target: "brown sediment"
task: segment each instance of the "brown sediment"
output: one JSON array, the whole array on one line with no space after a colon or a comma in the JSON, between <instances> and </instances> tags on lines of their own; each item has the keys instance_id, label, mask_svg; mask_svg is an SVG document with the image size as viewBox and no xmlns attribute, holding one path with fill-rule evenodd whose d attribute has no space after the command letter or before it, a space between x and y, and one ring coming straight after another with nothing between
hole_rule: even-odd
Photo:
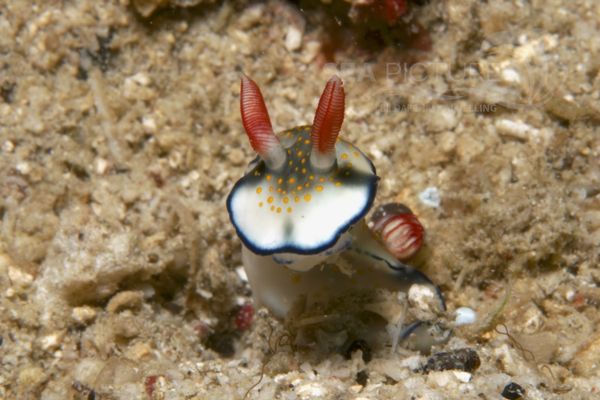
<instances>
[{"instance_id":1,"label":"brown sediment","mask_svg":"<svg viewBox=\"0 0 600 400\"><path fill-rule=\"evenodd\" d=\"M313 330L310 342L296 348L280 347L249 398L270 398L295 394L302 398L335 398L352 392L356 397L399 398L404 394L429 391L445 398L497 397L511 380L540 398L590 399L598 372L598 302L600 223L599 49L598 4L592 0L529 2L432 1L411 9L417 55L400 47L401 40L378 44L375 51L322 43L327 33L318 7L303 12L290 2L197 4L189 9L152 9L144 19L126 2L5 2L0 12L0 336L3 360L0 370L0 397L59 399L93 394L110 398L142 398L147 395L145 382L152 382L152 394L193 398L240 398L259 379L268 349L263 337L269 326L261 317L244 333L235 332L235 309L249 299L250 289L235 270L241 265L240 245L225 210L225 196L254 155L246 139L239 115L239 76L242 71L261 83L275 132L310 123L323 82L336 72L345 82L347 111L341 135L371 157L381 178L376 204L399 200L409 206L426 228L427 253L421 267L443 290L450 310L465 305L504 324L522 347L491 325L482 333L459 327L445 351L475 346L482 366L470 376L439 370L423 376L410 367L425 360L412 352L391 354L384 342L370 349L372 360L366 365L360 356L342 357L347 333ZM441 199L439 207L429 207L418 198L427 187L436 187ZM533 364L522 349L534 352L544 367ZM508 284L511 288L507 301L499 300ZM221 337L221 347L209 345Z\"/></svg>"}]
</instances>

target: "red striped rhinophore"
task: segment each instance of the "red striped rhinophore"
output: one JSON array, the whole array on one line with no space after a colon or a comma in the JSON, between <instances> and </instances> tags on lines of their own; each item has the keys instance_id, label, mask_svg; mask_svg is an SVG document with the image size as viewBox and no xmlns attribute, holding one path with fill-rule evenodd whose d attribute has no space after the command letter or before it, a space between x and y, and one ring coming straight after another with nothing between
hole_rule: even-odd
<instances>
[{"instance_id":1,"label":"red striped rhinophore","mask_svg":"<svg viewBox=\"0 0 600 400\"><path fill-rule=\"evenodd\" d=\"M311 132L312 152L314 156L311 161L318 164L317 167L324 168L330 168L333 164L335 160L335 144L343 122L345 105L345 97L342 80L338 77L334 75L327 83L319 101L312 127Z\"/></svg>"},{"instance_id":2,"label":"red striped rhinophore","mask_svg":"<svg viewBox=\"0 0 600 400\"><path fill-rule=\"evenodd\" d=\"M416 216L406 208L409 212L383 212L375 215L372 230L378 235L385 245L388 250L399 260L405 260L413 256L421 248L424 238L424 228L418 220Z\"/></svg>"},{"instance_id":3,"label":"red striped rhinophore","mask_svg":"<svg viewBox=\"0 0 600 400\"><path fill-rule=\"evenodd\" d=\"M269 167L275 168L281 165L285 160L285 153L278 139L274 133L263 97L257 84L244 74L241 79L240 106L242 121L252 147L265 161Z\"/></svg>"}]
</instances>

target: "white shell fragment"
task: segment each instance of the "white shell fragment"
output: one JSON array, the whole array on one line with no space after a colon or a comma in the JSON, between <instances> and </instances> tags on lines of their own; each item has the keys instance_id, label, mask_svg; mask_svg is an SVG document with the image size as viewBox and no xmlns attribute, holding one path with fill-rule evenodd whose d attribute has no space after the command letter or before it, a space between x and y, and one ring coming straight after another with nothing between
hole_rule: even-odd
<instances>
[{"instance_id":1,"label":"white shell fragment","mask_svg":"<svg viewBox=\"0 0 600 400\"><path fill-rule=\"evenodd\" d=\"M235 271L238 276L239 279L243 282L248 282L248 278L245 270L243 266L239 266L235 268Z\"/></svg>"},{"instance_id":2,"label":"white shell fragment","mask_svg":"<svg viewBox=\"0 0 600 400\"><path fill-rule=\"evenodd\" d=\"M300 386L296 389L298 396L302 399L307 399L322 398L328 394L327 389L321 384L317 382L309 382Z\"/></svg>"},{"instance_id":3,"label":"white shell fragment","mask_svg":"<svg viewBox=\"0 0 600 400\"><path fill-rule=\"evenodd\" d=\"M467 307L459 307L455 312L455 326L467 325L475 323L477 316L476 312L472 309Z\"/></svg>"},{"instance_id":4,"label":"white shell fragment","mask_svg":"<svg viewBox=\"0 0 600 400\"><path fill-rule=\"evenodd\" d=\"M455 370L451 372L453 373L453 375L460 381L464 383L469 383L472 377L472 374L468 372L464 371L459 371Z\"/></svg>"},{"instance_id":5,"label":"white shell fragment","mask_svg":"<svg viewBox=\"0 0 600 400\"><path fill-rule=\"evenodd\" d=\"M440 309L440 304L438 295L436 292L434 287L430 285L418 284L412 284L408 291L408 299L409 303L414 309L415 314L422 320L433 320Z\"/></svg>"},{"instance_id":6,"label":"white shell fragment","mask_svg":"<svg viewBox=\"0 0 600 400\"><path fill-rule=\"evenodd\" d=\"M519 83L521 82L521 78L519 73L513 68L506 68L502 70L501 74L502 80L503 80L508 83Z\"/></svg>"},{"instance_id":7,"label":"white shell fragment","mask_svg":"<svg viewBox=\"0 0 600 400\"><path fill-rule=\"evenodd\" d=\"M288 28L285 38L285 46L288 51L294 51L298 50L302 46L303 32L293 25Z\"/></svg>"},{"instance_id":8,"label":"white shell fragment","mask_svg":"<svg viewBox=\"0 0 600 400\"><path fill-rule=\"evenodd\" d=\"M435 208L439 207L441 203L441 199L439 191L436 187L428 187L419 194L419 200L425 205L429 207Z\"/></svg>"},{"instance_id":9,"label":"white shell fragment","mask_svg":"<svg viewBox=\"0 0 600 400\"><path fill-rule=\"evenodd\" d=\"M501 136L510 137L520 140L528 140L530 136L539 136L539 130L528 124L520 120L502 119L498 119L495 124L496 129Z\"/></svg>"}]
</instances>

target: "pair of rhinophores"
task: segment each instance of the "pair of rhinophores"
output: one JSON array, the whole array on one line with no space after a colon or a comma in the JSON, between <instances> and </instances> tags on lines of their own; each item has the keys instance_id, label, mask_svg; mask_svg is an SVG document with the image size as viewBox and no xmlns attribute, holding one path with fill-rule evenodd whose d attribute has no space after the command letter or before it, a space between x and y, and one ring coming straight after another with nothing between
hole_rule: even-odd
<instances>
[{"instance_id":1,"label":"pair of rhinophores","mask_svg":"<svg viewBox=\"0 0 600 400\"><path fill-rule=\"evenodd\" d=\"M234 186L227 200L227 207L231 220L242 243L242 258L257 307L265 306L276 317L289 320L293 313L314 307L331 310L326 306L344 297L385 290L395 293L408 293L408 304L426 309L416 314L423 317L407 323L403 315L376 311L395 327L395 342L411 336L422 343L416 347L428 347L432 342L430 330L438 325L439 317L445 313L445 303L439 290L424 274L398 260L398 238L385 241L376 233L386 229L376 221L372 231L363 219L373 204L379 178L371 161L355 146L338 137L344 120L345 97L342 81L336 75L329 80L321 96L312 126L300 126L275 135L261 92L255 82L244 75L241 80L240 106L243 125L252 147L259 156L249 164L245 174ZM389 215L383 210L378 221L390 221ZM378 309L365 304L366 309ZM450 335L445 332L442 341Z\"/></svg>"}]
</instances>

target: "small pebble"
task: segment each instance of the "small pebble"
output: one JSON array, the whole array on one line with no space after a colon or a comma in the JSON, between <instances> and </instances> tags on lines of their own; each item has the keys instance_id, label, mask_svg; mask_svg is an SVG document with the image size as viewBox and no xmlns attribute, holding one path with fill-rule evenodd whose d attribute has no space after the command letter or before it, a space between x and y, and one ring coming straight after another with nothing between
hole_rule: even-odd
<instances>
[{"instance_id":1,"label":"small pebble","mask_svg":"<svg viewBox=\"0 0 600 400\"><path fill-rule=\"evenodd\" d=\"M420 369L426 373L432 371L459 370L471 372L477 369L480 365L480 360L476 351L469 348L464 348L447 352L441 352L433 354L427 361L427 363Z\"/></svg>"},{"instance_id":2,"label":"small pebble","mask_svg":"<svg viewBox=\"0 0 600 400\"><path fill-rule=\"evenodd\" d=\"M454 109L450 107L444 106L439 106L431 109L423 114L426 119L425 124L427 130L433 132L437 132L450 131L455 128L459 120Z\"/></svg>"},{"instance_id":3,"label":"small pebble","mask_svg":"<svg viewBox=\"0 0 600 400\"><path fill-rule=\"evenodd\" d=\"M469 383L472 377L472 374L468 372L462 371L453 371L454 376L460 381L464 383Z\"/></svg>"},{"instance_id":4,"label":"small pebble","mask_svg":"<svg viewBox=\"0 0 600 400\"><path fill-rule=\"evenodd\" d=\"M515 139L522 140L527 140L531 136L535 136L539 135L539 130L535 128L530 125L519 120L504 119L500 119L496 121L495 125L498 132L501 136L505 136L511 137Z\"/></svg>"},{"instance_id":5,"label":"small pebble","mask_svg":"<svg viewBox=\"0 0 600 400\"><path fill-rule=\"evenodd\" d=\"M156 133L157 129L157 125L155 119L150 116L143 116L142 119L142 125L146 133Z\"/></svg>"},{"instance_id":6,"label":"small pebble","mask_svg":"<svg viewBox=\"0 0 600 400\"><path fill-rule=\"evenodd\" d=\"M326 398L329 393L325 387L321 384L317 382L311 382L301 385L296 389L296 394L297 392L299 398L303 399Z\"/></svg>"},{"instance_id":7,"label":"small pebble","mask_svg":"<svg viewBox=\"0 0 600 400\"><path fill-rule=\"evenodd\" d=\"M30 365L23 368L18 372L17 379L16 383L21 386L27 388L28 390L32 390L39 385L45 381L46 377L45 371L40 366Z\"/></svg>"},{"instance_id":8,"label":"small pebble","mask_svg":"<svg viewBox=\"0 0 600 400\"><path fill-rule=\"evenodd\" d=\"M505 82L512 83L519 83L521 80L520 75L515 69L511 68L506 68L502 70L501 74L502 78Z\"/></svg>"},{"instance_id":9,"label":"small pebble","mask_svg":"<svg viewBox=\"0 0 600 400\"><path fill-rule=\"evenodd\" d=\"M419 198L422 203L428 207L437 208L441 205L441 199L439 191L436 187L428 187L419 194Z\"/></svg>"},{"instance_id":10,"label":"small pebble","mask_svg":"<svg viewBox=\"0 0 600 400\"><path fill-rule=\"evenodd\" d=\"M43 350L48 351L52 351L57 349L60 345L64 336L64 332L55 332L51 334L43 336L40 340L40 346Z\"/></svg>"},{"instance_id":11,"label":"small pebble","mask_svg":"<svg viewBox=\"0 0 600 400\"><path fill-rule=\"evenodd\" d=\"M9 265L8 272L8 276L12 284L12 285L20 287L27 287L31 285L34 279L32 275L17 268Z\"/></svg>"},{"instance_id":12,"label":"small pebble","mask_svg":"<svg viewBox=\"0 0 600 400\"><path fill-rule=\"evenodd\" d=\"M146 73L140 72L126 79L130 79L134 82L142 86L146 86L150 84L150 79Z\"/></svg>"},{"instance_id":13,"label":"small pebble","mask_svg":"<svg viewBox=\"0 0 600 400\"><path fill-rule=\"evenodd\" d=\"M100 175L104 175L106 173L110 166L109 162L106 159L102 158L96 158L95 163L95 167L96 173Z\"/></svg>"},{"instance_id":14,"label":"small pebble","mask_svg":"<svg viewBox=\"0 0 600 400\"><path fill-rule=\"evenodd\" d=\"M209 291L200 288L196 288L196 293L205 299L208 300L212 299L213 295L213 293Z\"/></svg>"},{"instance_id":15,"label":"small pebble","mask_svg":"<svg viewBox=\"0 0 600 400\"><path fill-rule=\"evenodd\" d=\"M355 395L359 393L363 390L364 386L357 384L358 385L353 385L348 388L348 389L351 394ZM354 398L354 400L358 400L360 398Z\"/></svg>"},{"instance_id":16,"label":"small pebble","mask_svg":"<svg viewBox=\"0 0 600 400\"><path fill-rule=\"evenodd\" d=\"M96 395L93 389L90 388L82 383L78 381L74 381L71 387L82 396L78 398L88 399L88 400L92 399L96 399Z\"/></svg>"},{"instance_id":17,"label":"small pebble","mask_svg":"<svg viewBox=\"0 0 600 400\"><path fill-rule=\"evenodd\" d=\"M432 286L421 284L412 284L408 291L408 301L419 319L424 320L429 320L434 318L440 309L440 303L437 294Z\"/></svg>"},{"instance_id":18,"label":"small pebble","mask_svg":"<svg viewBox=\"0 0 600 400\"><path fill-rule=\"evenodd\" d=\"M235 354L235 350L234 343L237 337L237 335L233 332L215 332L208 336L206 342L206 346L217 353L221 356L225 358L231 358Z\"/></svg>"},{"instance_id":19,"label":"small pebble","mask_svg":"<svg viewBox=\"0 0 600 400\"><path fill-rule=\"evenodd\" d=\"M12 153L14 150L15 146L13 142L9 140L8 140L3 143L2 148L3 152L10 153Z\"/></svg>"},{"instance_id":20,"label":"small pebble","mask_svg":"<svg viewBox=\"0 0 600 400\"><path fill-rule=\"evenodd\" d=\"M300 59L300 61L306 64L310 63L316 58L319 53L321 49L321 43L318 41L308 41L304 47L304 51Z\"/></svg>"},{"instance_id":21,"label":"small pebble","mask_svg":"<svg viewBox=\"0 0 600 400\"><path fill-rule=\"evenodd\" d=\"M301 30L294 26L290 26L286 34L285 41L285 46L288 51L295 51L301 48L302 43L302 39L303 35Z\"/></svg>"},{"instance_id":22,"label":"small pebble","mask_svg":"<svg viewBox=\"0 0 600 400\"><path fill-rule=\"evenodd\" d=\"M95 309L89 306L82 306L73 308L72 313L72 319L76 322L82 325L86 325L93 321L96 317L97 313L96 313Z\"/></svg>"},{"instance_id":23,"label":"small pebble","mask_svg":"<svg viewBox=\"0 0 600 400\"><path fill-rule=\"evenodd\" d=\"M122 93L125 98L131 100L149 100L155 97L156 93L150 86L151 82L150 78L147 74L143 73L139 73L125 79L123 85L123 91Z\"/></svg>"},{"instance_id":24,"label":"small pebble","mask_svg":"<svg viewBox=\"0 0 600 400\"><path fill-rule=\"evenodd\" d=\"M428 377L428 381L432 383L436 386L440 388L444 388L444 387L448 386L449 383L452 382L452 377L450 373L448 372L433 372L435 373L431 373Z\"/></svg>"},{"instance_id":25,"label":"small pebble","mask_svg":"<svg viewBox=\"0 0 600 400\"><path fill-rule=\"evenodd\" d=\"M358 384L364 386L366 386L368 381L368 374L365 370L361 370L356 374L356 378L355 379Z\"/></svg>"},{"instance_id":26,"label":"small pebble","mask_svg":"<svg viewBox=\"0 0 600 400\"><path fill-rule=\"evenodd\" d=\"M125 355L127 358L135 361L139 361L151 355L153 351L151 345L147 342L137 342L131 346L126 350Z\"/></svg>"},{"instance_id":27,"label":"small pebble","mask_svg":"<svg viewBox=\"0 0 600 400\"><path fill-rule=\"evenodd\" d=\"M31 171L31 165L27 162L18 162L15 168L18 172L23 175L28 175Z\"/></svg>"},{"instance_id":28,"label":"small pebble","mask_svg":"<svg viewBox=\"0 0 600 400\"><path fill-rule=\"evenodd\" d=\"M519 384L512 382L505 386L501 394L504 398L511 400L516 400L520 399L525 395L525 391Z\"/></svg>"},{"instance_id":29,"label":"small pebble","mask_svg":"<svg viewBox=\"0 0 600 400\"><path fill-rule=\"evenodd\" d=\"M114 295L108 303L106 308L109 313L115 313L123 309L127 309L136 308L140 306L143 300L143 292L139 291L124 291Z\"/></svg>"},{"instance_id":30,"label":"small pebble","mask_svg":"<svg viewBox=\"0 0 600 400\"><path fill-rule=\"evenodd\" d=\"M248 278L245 270L243 266L240 266L236 267L235 271L241 281L246 283L247 281L248 283Z\"/></svg>"},{"instance_id":31,"label":"small pebble","mask_svg":"<svg viewBox=\"0 0 600 400\"><path fill-rule=\"evenodd\" d=\"M246 7L240 16L237 22L242 29L248 29L252 27L261 23L263 19L264 10L265 8L264 4L257 4Z\"/></svg>"},{"instance_id":32,"label":"small pebble","mask_svg":"<svg viewBox=\"0 0 600 400\"><path fill-rule=\"evenodd\" d=\"M410 356L406 357L401 361L399 365L403 368L407 368L413 370L417 370L419 369L421 365L421 361L423 357L419 355L413 355L415 356Z\"/></svg>"}]
</instances>

